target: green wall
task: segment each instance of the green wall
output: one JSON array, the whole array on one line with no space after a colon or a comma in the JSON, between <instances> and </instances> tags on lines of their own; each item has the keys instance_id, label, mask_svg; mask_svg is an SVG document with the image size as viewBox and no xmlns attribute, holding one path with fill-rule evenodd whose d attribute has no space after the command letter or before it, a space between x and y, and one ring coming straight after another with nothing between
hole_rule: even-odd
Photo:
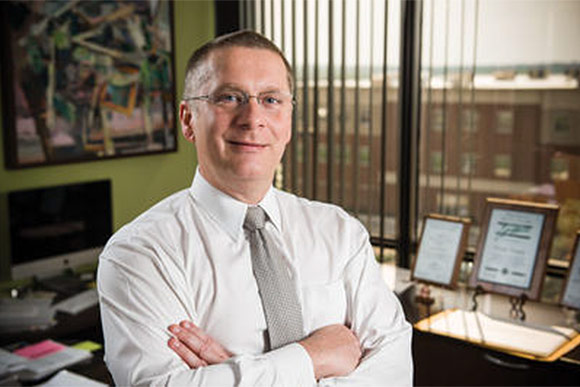
<instances>
[{"instance_id":1,"label":"green wall","mask_svg":"<svg viewBox=\"0 0 580 387\"><path fill-rule=\"evenodd\" d=\"M4 155L3 124L0 119L0 222L0 280L9 278L10 268L7 226L6 193L15 190L102 179L110 179L112 184L113 214L113 226L115 231L159 200L180 189L187 187L191 182L196 162L195 152L192 145L184 140L178 127L178 151L159 155L130 157L121 159L77 163L60 166L39 167L16 170L8 170L4 168ZM183 88L184 70L188 58L193 50L214 35L214 17L213 0L176 0L174 4L174 53L176 76L176 108Z\"/></svg>"}]
</instances>

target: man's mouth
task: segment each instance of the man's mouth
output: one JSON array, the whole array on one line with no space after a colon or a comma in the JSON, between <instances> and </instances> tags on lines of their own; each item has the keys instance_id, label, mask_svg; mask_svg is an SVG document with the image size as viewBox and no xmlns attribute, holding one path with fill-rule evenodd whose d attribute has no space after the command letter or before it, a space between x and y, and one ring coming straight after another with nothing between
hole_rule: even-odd
<instances>
[{"instance_id":1,"label":"man's mouth","mask_svg":"<svg viewBox=\"0 0 580 387\"><path fill-rule=\"evenodd\" d=\"M231 145L242 148L249 149L261 149L266 147L266 145L254 142L228 140L227 142Z\"/></svg>"}]
</instances>

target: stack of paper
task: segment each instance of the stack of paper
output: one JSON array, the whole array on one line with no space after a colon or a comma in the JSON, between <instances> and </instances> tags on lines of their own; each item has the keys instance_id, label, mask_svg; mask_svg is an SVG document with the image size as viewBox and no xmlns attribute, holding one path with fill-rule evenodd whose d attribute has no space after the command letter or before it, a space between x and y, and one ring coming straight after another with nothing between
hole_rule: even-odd
<instances>
[{"instance_id":1,"label":"stack of paper","mask_svg":"<svg viewBox=\"0 0 580 387\"><path fill-rule=\"evenodd\" d=\"M39 385L39 387L61 387L65 386L86 387L103 387L107 385L85 377L72 372L66 370L62 370L49 380L45 383Z\"/></svg>"},{"instance_id":2,"label":"stack of paper","mask_svg":"<svg viewBox=\"0 0 580 387\"><path fill-rule=\"evenodd\" d=\"M53 311L59 311L75 315L89 308L98 304L98 293L96 288L81 292L58 303L52 306Z\"/></svg>"},{"instance_id":3,"label":"stack of paper","mask_svg":"<svg viewBox=\"0 0 580 387\"><path fill-rule=\"evenodd\" d=\"M27 330L45 329L55 324L54 316L55 311L51 308L52 298L26 298L24 299L0 299L0 333L20 332Z\"/></svg>"},{"instance_id":4,"label":"stack of paper","mask_svg":"<svg viewBox=\"0 0 580 387\"><path fill-rule=\"evenodd\" d=\"M17 373L25 369L28 359L14 354L0 348L0 380L8 375Z\"/></svg>"},{"instance_id":5,"label":"stack of paper","mask_svg":"<svg viewBox=\"0 0 580 387\"><path fill-rule=\"evenodd\" d=\"M4 376L8 374L17 374L20 381L33 381L41 379L59 370L77 363L91 358L92 354L87 351L66 346L50 340L46 340L36 344L24 347L11 353L6 351L0 350L0 376Z\"/></svg>"}]
</instances>

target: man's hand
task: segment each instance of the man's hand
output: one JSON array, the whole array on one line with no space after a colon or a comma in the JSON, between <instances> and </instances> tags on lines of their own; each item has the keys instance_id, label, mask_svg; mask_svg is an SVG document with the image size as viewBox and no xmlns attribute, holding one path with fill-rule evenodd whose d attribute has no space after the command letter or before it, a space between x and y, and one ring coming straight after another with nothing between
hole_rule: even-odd
<instances>
[{"instance_id":1,"label":"man's hand","mask_svg":"<svg viewBox=\"0 0 580 387\"><path fill-rule=\"evenodd\" d=\"M182 321L179 325L175 324L169 327L170 332L174 335L168 342L169 347L174 351L193 369L213 364L218 364L230 358L233 355L228 351L219 343L209 336L198 327L191 322L187 321Z\"/></svg>"},{"instance_id":2,"label":"man's hand","mask_svg":"<svg viewBox=\"0 0 580 387\"><path fill-rule=\"evenodd\" d=\"M331 377L343 376L347 375L355 369L359 362L361 357L361 350L359 341L352 331L343 325L337 324L323 327L317 330L305 339L298 342L306 349L312 360L316 379Z\"/></svg>"}]
</instances>

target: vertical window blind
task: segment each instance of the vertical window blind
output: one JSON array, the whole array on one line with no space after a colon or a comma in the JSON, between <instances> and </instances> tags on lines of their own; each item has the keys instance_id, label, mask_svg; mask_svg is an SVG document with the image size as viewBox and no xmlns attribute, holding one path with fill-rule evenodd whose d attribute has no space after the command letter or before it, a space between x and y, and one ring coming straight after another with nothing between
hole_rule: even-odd
<instances>
[{"instance_id":1,"label":"vertical window blind","mask_svg":"<svg viewBox=\"0 0 580 387\"><path fill-rule=\"evenodd\" d=\"M400 5L398 1L373 0L364 1L350 0L264 0L256 1L240 0L240 27L258 31L270 38L283 50L294 69L296 103L292 131L293 136L275 183L281 188L312 199L325 201L341 205L365 224L377 248L377 255L382 261L395 259L396 233L396 222L399 216L397 202L397 163L398 91Z\"/></svg>"}]
</instances>

